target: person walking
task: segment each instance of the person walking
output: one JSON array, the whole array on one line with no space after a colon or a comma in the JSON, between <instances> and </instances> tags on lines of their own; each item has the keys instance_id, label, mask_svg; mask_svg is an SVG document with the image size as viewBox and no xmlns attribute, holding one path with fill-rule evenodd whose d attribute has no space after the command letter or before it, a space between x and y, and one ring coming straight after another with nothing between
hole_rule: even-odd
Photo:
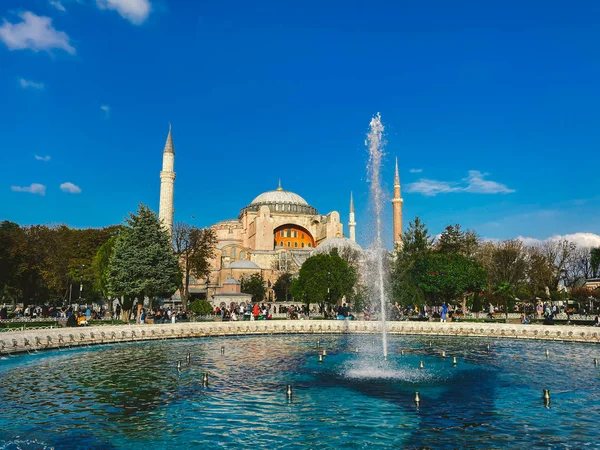
<instances>
[{"instance_id":1,"label":"person walking","mask_svg":"<svg viewBox=\"0 0 600 450\"><path fill-rule=\"evenodd\" d=\"M441 322L445 322L447 321L448 307L446 303L444 302L442 303L441 316Z\"/></svg>"}]
</instances>

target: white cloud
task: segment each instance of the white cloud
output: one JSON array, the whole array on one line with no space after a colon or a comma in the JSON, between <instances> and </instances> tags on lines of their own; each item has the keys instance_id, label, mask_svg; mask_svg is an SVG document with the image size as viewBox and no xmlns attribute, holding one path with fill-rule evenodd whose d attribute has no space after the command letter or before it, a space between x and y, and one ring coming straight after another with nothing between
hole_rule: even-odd
<instances>
[{"instance_id":1,"label":"white cloud","mask_svg":"<svg viewBox=\"0 0 600 450\"><path fill-rule=\"evenodd\" d=\"M65 182L60 185L60 189L64 192L70 193L73 194L77 194L81 193L81 188L74 184L70 182Z\"/></svg>"},{"instance_id":2,"label":"white cloud","mask_svg":"<svg viewBox=\"0 0 600 450\"><path fill-rule=\"evenodd\" d=\"M539 244L545 241L556 241L565 239L576 244L577 245L583 247L600 247L600 235L588 232L577 232L577 233L561 235L554 235L544 240L528 237L518 236L517 239L521 240L526 245L534 245Z\"/></svg>"},{"instance_id":3,"label":"white cloud","mask_svg":"<svg viewBox=\"0 0 600 450\"><path fill-rule=\"evenodd\" d=\"M413 183L409 183L406 187L406 192L416 193L420 193L426 196L434 196L443 193L460 192L464 192L484 194L511 193L516 191L509 188L505 185L494 181L484 179L488 174L474 170L470 170L467 177L462 179L461 182L451 182L427 179L423 178Z\"/></svg>"},{"instance_id":4,"label":"white cloud","mask_svg":"<svg viewBox=\"0 0 600 450\"><path fill-rule=\"evenodd\" d=\"M50 160L52 158L48 155L44 156L35 155L35 159L37 160L46 162Z\"/></svg>"},{"instance_id":5,"label":"white cloud","mask_svg":"<svg viewBox=\"0 0 600 450\"><path fill-rule=\"evenodd\" d=\"M488 180L484 180L484 177L489 174L474 170L470 170L467 177L463 181L469 184L463 189L466 192L487 194L506 193L512 193L516 190L508 188L506 185L500 183Z\"/></svg>"},{"instance_id":6,"label":"white cloud","mask_svg":"<svg viewBox=\"0 0 600 450\"><path fill-rule=\"evenodd\" d=\"M520 236L519 235L516 239L521 241L524 245L529 246L533 246L539 244L543 242L544 241L536 238L535 238Z\"/></svg>"},{"instance_id":7,"label":"white cloud","mask_svg":"<svg viewBox=\"0 0 600 450\"><path fill-rule=\"evenodd\" d=\"M23 186L25 187L17 186L11 186L11 190L15 192L24 192L28 193L37 194L44 196L46 192L46 186L37 183L33 183L29 186Z\"/></svg>"},{"instance_id":8,"label":"white cloud","mask_svg":"<svg viewBox=\"0 0 600 450\"><path fill-rule=\"evenodd\" d=\"M420 173L424 170L420 169L413 168L408 171L411 173Z\"/></svg>"},{"instance_id":9,"label":"white cloud","mask_svg":"<svg viewBox=\"0 0 600 450\"><path fill-rule=\"evenodd\" d=\"M128 20L132 23L138 25L144 22L151 12L151 5L149 0L96 0L97 8L104 9L113 10L117 11L119 15Z\"/></svg>"},{"instance_id":10,"label":"white cloud","mask_svg":"<svg viewBox=\"0 0 600 450\"><path fill-rule=\"evenodd\" d=\"M105 118L108 118L110 114L110 106L108 105L103 105L99 107L105 114Z\"/></svg>"},{"instance_id":11,"label":"white cloud","mask_svg":"<svg viewBox=\"0 0 600 450\"><path fill-rule=\"evenodd\" d=\"M38 89L39 90L43 90L45 87L44 83L40 82L36 82L31 80L27 80L23 78L19 78L18 80L21 87L25 89L28 88Z\"/></svg>"},{"instance_id":12,"label":"white cloud","mask_svg":"<svg viewBox=\"0 0 600 450\"><path fill-rule=\"evenodd\" d=\"M441 193L455 192L461 189L452 183L441 181L426 179L421 179L418 181L413 183L409 183L406 187L407 192L416 193L420 193L427 196L434 196Z\"/></svg>"},{"instance_id":13,"label":"white cloud","mask_svg":"<svg viewBox=\"0 0 600 450\"><path fill-rule=\"evenodd\" d=\"M66 12L66 9L59 0L50 0L49 3L50 5L54 7L58 10L64 12Z\"/></svg>"},{"instance_id":14,"label":"white cloud","mask_svg":"<svg viewBox=\"0 0 600 450\"><path fill-rule=\"evenodd\" d=\"M17 50L30 49L35 52L42 51L49 51L53 49L61 49L70 54L75 54L75 49L69 44L69 38L66 33L56 30L52 25L52 19L49 17L39 16L29 11L19 14L23 22L13 24L5 19L0 27L0 40L4 42L10 50Z\"/></svg>"}]
</instances>

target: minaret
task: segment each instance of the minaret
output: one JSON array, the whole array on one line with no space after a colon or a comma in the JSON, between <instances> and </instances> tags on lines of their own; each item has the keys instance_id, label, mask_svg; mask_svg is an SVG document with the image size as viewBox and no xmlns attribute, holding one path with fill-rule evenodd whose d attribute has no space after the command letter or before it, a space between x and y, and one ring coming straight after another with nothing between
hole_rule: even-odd
<instances>
[{"instance_id":1,"label":"minaret","mask_svg":"<svg viewBox=\"0 0 600 450\"><path fill-rule=\"evenodd\" d=\"M394 196L392 200L393 208L393 232L394 246L398 245L402 245L402 208L403 200L401 197L401 190L399 173L398 166L398 160L396 156L395 174L394 181Z\"/></svg>"},{"instance_id":2,"label":"minaret","mask_svg":"<svg viewBox=\"0 0 600 450\"><path fill-rule=\"evenodd\" d=\"M351 191L350 196L350 210L348 228L349 226L349 236L350 240L354 242L356 241L355 230L355 226L356 226L354 209L352 193Z\"/></svg>"},{"instance_id":3,"label":"minaret","mask_svg":"<svg viewBox=\"0 0 600 450\"><path fill-rule=\"evenodd\" d=\"M163 161L162 170L160 174L161 183L160 188L159 219L170 233L172 232L174 208L173 206L174 194L174 181L176 177L174 170L174 156L175 156L172 138L171 126L169 123L169 131L163 153Z\"/></svg>"}]
</instances>

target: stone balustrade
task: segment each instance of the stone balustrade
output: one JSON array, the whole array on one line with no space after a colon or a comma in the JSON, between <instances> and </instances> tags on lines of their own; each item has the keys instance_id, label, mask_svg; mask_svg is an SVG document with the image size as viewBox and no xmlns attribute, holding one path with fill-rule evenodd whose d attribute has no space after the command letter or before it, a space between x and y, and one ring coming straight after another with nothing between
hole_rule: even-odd
<instances>
[{"instance_id":1,"label":"stone balustrade","mask_svg":"<svg viewBox=\"0 0 600 450\"><path fill-rule=\"evenodd\" d=\"M277 320L271 321L208 322L165 324L123 325L35 330L20 330L0 334L0 355L38 350L159 339L200 338L210 336L265 335L278 334L340 334L345 333L368 334L380 334L383 325L379 322L324 320ZM557 326L485 323L387 322L388 334L401 335L448 336L554 340L593 343L600 343L600 328L589 326Z\"/></svg>"}]
</instances>

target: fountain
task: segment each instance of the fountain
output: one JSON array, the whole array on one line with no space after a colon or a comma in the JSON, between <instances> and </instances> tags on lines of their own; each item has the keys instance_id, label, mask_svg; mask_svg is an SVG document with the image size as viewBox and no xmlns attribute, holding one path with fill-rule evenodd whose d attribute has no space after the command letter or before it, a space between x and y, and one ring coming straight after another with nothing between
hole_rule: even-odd
<instances>
[{"instance_id":1,"label":"fountain","mask_svg":"<svg viewBox=\"0 0 600 450\"><path fill-rule=\"evenodd\" d=\"M383 219L382 219L384 200L383 190L381 186L380 173L384 146L383 135L384 127L379 112L370 122L370 130L367 136L366 144L368 148L369 154L368 174L370 183L370 194L374 216L375 233L372 245L369 253L370 273L367 279L373 280L374 286L371 286L371 290L376 298L379 298L381 311L380 316L382 331L382 344L384 360L387 360L388 353L387 348L387 334L386 311L387 303L384 284L385 280L384 271L384 260L386 253L383 247L382 237Z\"/></svg>"}]
</instances>

